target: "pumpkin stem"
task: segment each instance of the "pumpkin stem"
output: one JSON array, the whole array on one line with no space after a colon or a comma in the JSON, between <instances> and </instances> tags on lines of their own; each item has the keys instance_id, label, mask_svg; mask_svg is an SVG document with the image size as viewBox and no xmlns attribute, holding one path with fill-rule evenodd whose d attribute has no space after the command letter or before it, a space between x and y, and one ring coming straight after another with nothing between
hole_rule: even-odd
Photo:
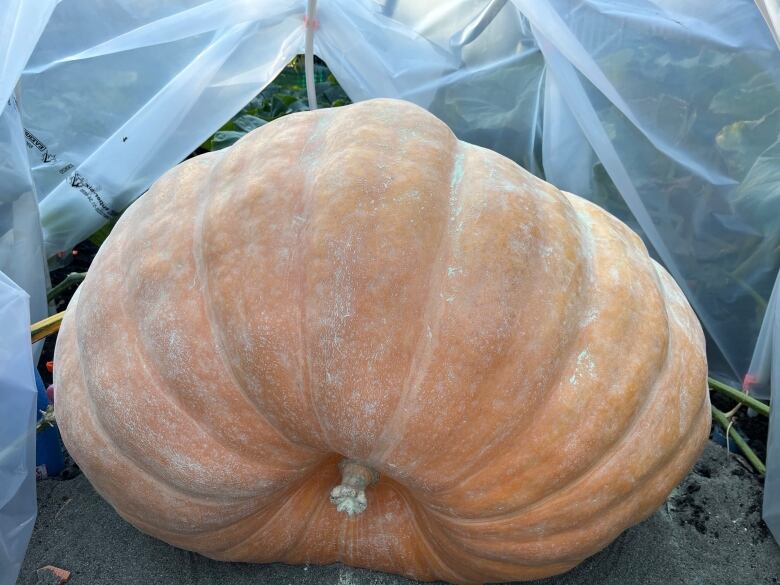
<instances>
[{"instance_id":1,"label":"pumpkin stem","mask_svg":"<svg viewBox=\"0 0 780 585\"><path fill-rule=\"evenodd\" d=\"M333 488L330 493L330 500L336 507L339 512L344 512L350 517L361 513L367 508L367 501L364 489L378 481L379 475L375 470L351 459L342 459L339 464L342 477L341 484Z\"/></svg>"}]
</instances>

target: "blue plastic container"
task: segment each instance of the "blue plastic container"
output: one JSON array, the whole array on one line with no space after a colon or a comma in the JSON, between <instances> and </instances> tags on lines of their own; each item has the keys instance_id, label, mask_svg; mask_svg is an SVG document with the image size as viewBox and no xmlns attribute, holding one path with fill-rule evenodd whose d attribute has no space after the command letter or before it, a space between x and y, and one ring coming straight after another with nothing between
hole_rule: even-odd
<instances>
[{"instance_id":1,"label":"blue plastic container","mask_svg":"<svg viewBox=\"0 0 780 585\"><path fill-rule=\"evenodd\" d=\"M55 427L48 427L36 434L36 475L39 479L59 475L64 468L64 460L59 430ZM41 418L40 411L45 411L49 404L45 386L40 374L36 370L37 402L38 415L37 420Z\"/></svg>"}]
</instances>

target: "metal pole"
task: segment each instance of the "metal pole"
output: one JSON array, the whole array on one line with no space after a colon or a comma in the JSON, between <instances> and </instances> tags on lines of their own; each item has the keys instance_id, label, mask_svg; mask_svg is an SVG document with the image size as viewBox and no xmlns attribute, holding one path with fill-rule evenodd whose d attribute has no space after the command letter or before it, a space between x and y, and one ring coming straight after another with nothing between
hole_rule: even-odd
<instances>
[{"instance_id":1,"label":"metal pole","mask_svg":"<svg viewBox=\"0 0 780 585\"><path fill-rule=\"evenodd\" d=\"M305 66L305 78L307 90L308 105L310 110L316 110L317 106L316 89L314 75L313 49L314 31L317 25L316 14L316 0L308 0L307 10L305 20L306 29L304 62Z\"/></svg>"}]
</instances>

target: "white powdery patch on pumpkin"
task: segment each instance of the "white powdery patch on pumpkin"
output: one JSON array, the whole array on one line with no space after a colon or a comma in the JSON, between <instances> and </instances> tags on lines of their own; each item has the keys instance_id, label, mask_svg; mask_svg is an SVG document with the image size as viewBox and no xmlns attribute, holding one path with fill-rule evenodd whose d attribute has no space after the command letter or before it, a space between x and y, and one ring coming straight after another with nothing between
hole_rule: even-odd
<instances>
[{"instance_id":1,"label":"white powdery patch on pumpkin","mask_svg":"<svg viewBox=\"0 0 780 585\"><path fill-rule=\"evenodd\" d=\"M579 378L580 378L584 375L592 379L596 377L596 365L588 349L586 348L578 354L574 372L569 379L570 384L577 384Z\"/></svg>"},{"instance_id":2,"label":"white powdery patch on pumpkin","mask_svg":"<svg viewBox=\"0 0 780 585\"><path fill-rule=\"evenodd\" d=\"M596 321L599 316L600 312L597 307L591 307L583 316L579 324L581 328L585 328L589 326Z\"/></svg>"},{"instance_id":3,"label":"white powdery patch on pumpkin","mask_svg":"<svg viewBox=\"0 0 780 585\"><path fill-rule=\"evenodd\" d=\"M462 206L459 202L459 188L464 172L464 155L462 152L458 152L454 159L451 177L449 201L452 219L456 218L462 212Z\"/></svg>"}]
</instances>

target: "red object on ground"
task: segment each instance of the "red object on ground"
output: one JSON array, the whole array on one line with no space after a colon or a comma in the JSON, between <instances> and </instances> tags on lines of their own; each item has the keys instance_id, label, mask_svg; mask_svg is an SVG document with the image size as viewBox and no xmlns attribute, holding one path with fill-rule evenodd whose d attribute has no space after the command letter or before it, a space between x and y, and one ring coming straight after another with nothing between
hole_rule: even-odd
<instances>
[{"instance_id":1,"label":"red object on ground","mask_svg":"<svg viewBox=\"0 0 780 585\"><path fill-rule=\"evenodd\" d=\"M46 370L50 373L54 372L53 371L54 363L53 361L47 361L46 364Z\"/></svg>"},{"instance_id":2,"label":"red object on ground","mask_svg":"<svg viewBox=\"0 0 780 585\"><path fill-rule=\"evenodd\" d=\"M67 570L50 565L48 565L38 569L37 573L40 574L43 572L47 572L57 578L57 585L62 585L68 582L71 576L71 572Z\"/></svg>"}]
</instances>

